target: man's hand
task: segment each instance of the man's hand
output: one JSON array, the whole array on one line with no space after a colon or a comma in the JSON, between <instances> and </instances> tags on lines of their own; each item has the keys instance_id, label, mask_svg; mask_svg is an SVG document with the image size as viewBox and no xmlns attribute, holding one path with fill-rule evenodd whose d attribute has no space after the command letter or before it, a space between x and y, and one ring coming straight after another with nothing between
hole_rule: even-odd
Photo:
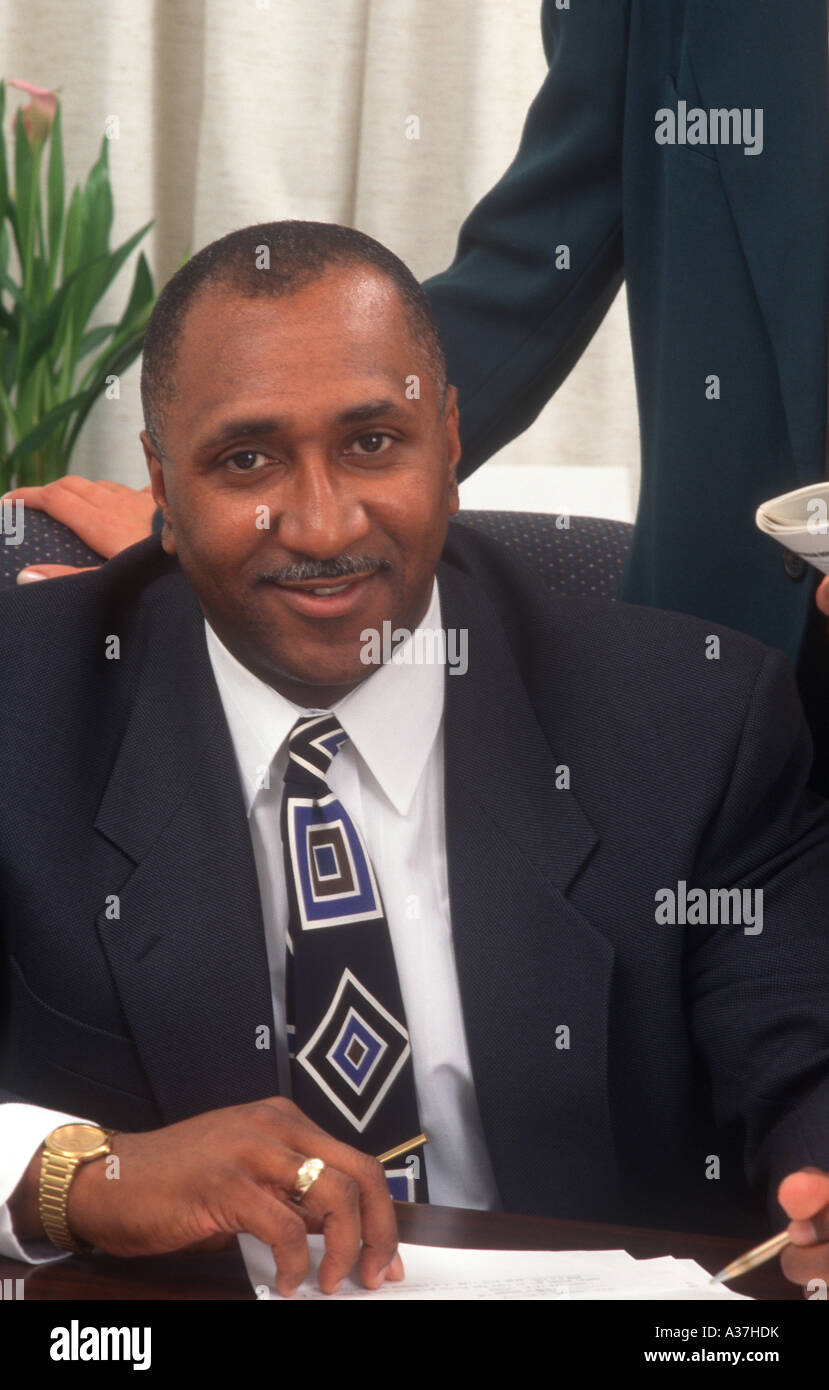
<instances>
[{"instance_id":1,"label":"man's hand","mask_svg":"<svg viewBox=\"0 0 829 1390\"><path fill-rule=\"evenodd\" d=\"M793 1243L781 1253L781 1266L786 1278L804 1287L813 1279L821 1279L829 1283L829 1174L816 1168L807 1168L786 1176L778 1190L778 1200L792 1221L788 1232Z\"/></svg>"},{"instance_id":2,"label":"man's hand","mask_svg":"<svg viewBox=\"0 0 829 1390\"><path fill-rule=\"evenodd\" d=\"M829 617L829 575L820 582L816 591L815 597L818 608Z\"/></svg>"},{"instance_id":3,"label":"man's hand","mask_svg":"<svg viewBox=\"0 0 829 1390\"><path fill-rule=\"evenodd\" d=\"M107 559L151 534L151 524L155 506L149 485L140 491L112 481L94 481L75 475L67 475L45 486L16 488L5 495L8 500L22 500L26 507L42 510L74 531L84 543ZM30 582L31 576L54 577L81 572L80 568L56 564L36 564L20 572L18 583Z\"/></svg>"},{"instance_id":4,"label":"man's hand","mask_svg":"<svg viewBox=\"0 0 829 1390\"><path fill-rule=\"evenodd\" d=\"M360 1280L369 1289L403 1277L394 1211L382 1167L376 1160L336 1140L307 1119L291 1101L277 1097L250 1104L217 1110L147 1133L117 1134L111 1142L120 1162L119 1178L107 1178L105 1158L78 1167L70 1191L67 1215L71 1231L108 1254L129 1256L169 1252L209 1241L214 1248L220 1237L246 1231L272 1247L277 1267L276 1287L286 1297L295 1291L309 1271L308 1232L323 1232L326 1252L319 1268L319 1288L332 1294L358 1262ZM290 1200L299 1167L307 1157L319 1157L327 1164L298 1206Z\"/></svg>"}]
</instances>

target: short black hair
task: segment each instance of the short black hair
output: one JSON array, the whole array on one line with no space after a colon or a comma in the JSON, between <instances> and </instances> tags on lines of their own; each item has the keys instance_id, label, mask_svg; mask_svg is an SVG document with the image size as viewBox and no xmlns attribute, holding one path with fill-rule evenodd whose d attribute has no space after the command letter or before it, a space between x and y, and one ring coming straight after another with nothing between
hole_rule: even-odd
<instances>
[{"instance_id":1,"label":"short black hair","mask_svg":"<svg viewBox=\"0 0 829 1390\"><path fill-rule=\"evenodd\" d=\"M388 277L398 289L413 339L419 345L435 377L441 406L445 403L447 387L445 355L428 300L414 275L394 253L361 231L335 224L294 219L252 225L232 232L206 246L183 264L162 289L148 324L143 349L141 392L145 429L162 458L165 407L175 394L175 368L178 343L185 315L193 300L204 289L217 286L235 290L245 297L290 295L322 276L329 266L370 265Z\"/></svg>"}]
</instances>

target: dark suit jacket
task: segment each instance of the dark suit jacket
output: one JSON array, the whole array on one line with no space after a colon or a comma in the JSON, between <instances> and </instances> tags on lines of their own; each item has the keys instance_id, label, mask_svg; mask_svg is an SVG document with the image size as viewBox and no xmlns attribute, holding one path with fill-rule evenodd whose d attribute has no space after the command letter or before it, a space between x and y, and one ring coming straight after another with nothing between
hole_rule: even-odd
<instances>
[{"instance_id":1,"label":"dark suit jacket","mask_svg":"<svg viewBox=\"0 0 829 1390\"><path fill-rule=\"evenodd\" d=\"M801 1163L829 1166L829 806L801 793L810 751L790 669L781 655L723 629L719 661L704 656L710 625L642 607L553 597L502 547L454 524L438 576L446 626L468 629L469 671L446 679L445 780L451 915L464 1017L482 1124L505 1209L703 1230L759 1231L744 1172L760 1194ZM272 1023L268 968L254 859L231 742L206 649L201 611L187 579L152 536L91 573L0 594L4 791L0 813L0 885L3 935L0 1095L68 1109L121 1129L151 1128L278 1091L273 1053L255 1047L257 1026ZM681 881L705 887L764 887L764 930L656 924L654 894ZM119 660L105 657L113 636L121 643Z\"/></svg>"},{"instance_id":2,"label":"dark suit jacket","mask_svg":"<svg viewBox=\"0 0 829 1390\"><path fill-rule=\"evenodd\" d=\"M572 368L626 278L642 438L642 497L622 597L723 622L798 657L815 575L758 532L752 519L759 501L823 477L826 412L829 249L829 132L826 0L575 0L567 10L545 0L541 23L550 73L532 105L515 162L463 223L453 266L425 284L448 354L450 379L460 388L464 476L529 424ZM681 99L691 107L763 109L763 153L748 156L737 145L657 145L655 114L662 107L676 111ZM570 246L571 269L556 269L555 247ZM720 400L705 399L708 375L720 376Z\"/></svg>"}]
</instances>

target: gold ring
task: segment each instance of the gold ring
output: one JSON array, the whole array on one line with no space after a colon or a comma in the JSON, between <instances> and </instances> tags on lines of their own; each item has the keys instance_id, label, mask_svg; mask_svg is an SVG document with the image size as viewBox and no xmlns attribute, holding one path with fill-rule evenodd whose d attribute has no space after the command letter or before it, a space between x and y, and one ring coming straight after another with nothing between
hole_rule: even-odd
<instances>
[{"instance_id":1,"label":"gold ring","mask_svg":"<svg viewBox=\"0 0 829 1390\"><path fill-rule=\"evenodd\" d=\"M315 1158L308 1158L303 1162L298 1171L294 1187L290 1197L292 1201L299 1204L310 1188L314 1184L325 1167L325 1163L321 1159Z\"/></svg>"}]
</instances>

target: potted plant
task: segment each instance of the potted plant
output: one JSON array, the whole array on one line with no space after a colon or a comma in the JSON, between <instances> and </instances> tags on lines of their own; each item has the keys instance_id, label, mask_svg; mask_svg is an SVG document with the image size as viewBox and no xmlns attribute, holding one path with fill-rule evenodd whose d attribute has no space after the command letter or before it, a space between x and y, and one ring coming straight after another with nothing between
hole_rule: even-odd
<instances>
[{"instance_id":1,"label":"potted plant","mask_svg":"<svg viewBox=\"0 0 829 1390\"><path fill-rule=\"evenodd\" d=\"M17 111L13 127L12 158L7 160L3 130L6 84L0 81L0 495L15 486L46 483L66 472L79 432L96 399L111 387L142 350L145 327L155 301L151 275L143 251L137 260L130 295L118 322L89 326L95 307L152 224L148 223L114 251L110 247L113 205L108 169L108 137L103 137L100 153L82 188L77 185L66 203L60 105L56 94L19 81L8 83L29 93L31 104Z\"/></svg>"}]
</instances>

